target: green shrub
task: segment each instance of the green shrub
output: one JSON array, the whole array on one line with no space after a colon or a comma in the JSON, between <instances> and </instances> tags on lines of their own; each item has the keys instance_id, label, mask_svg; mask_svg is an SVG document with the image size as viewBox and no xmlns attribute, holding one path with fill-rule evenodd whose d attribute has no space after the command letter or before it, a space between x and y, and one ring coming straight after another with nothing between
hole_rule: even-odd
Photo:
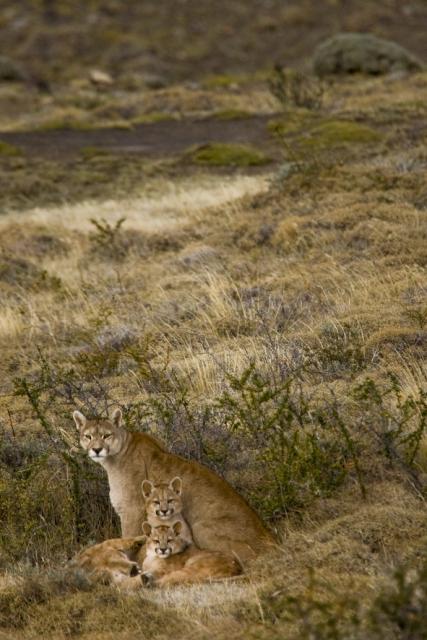
<instances>
[{"instance_id":1,"label":"green shrub","mask_svg":"<svg viewBox=\"0 0 427 640\"><path fill-rule=\"evenodd\" d=\"M396 464L408 473L419 488L422 486L414 468L414 463L427 429L427 391L420 387L416 390L415 394L404 395L399 379L390 371L381 386L368 377L354 388L354 396L359 404L364 416L365 426L374 437L391 464Z\"/></svg>"},{"instance_id":2,"label":"green shrub","mask_svg":"<svg viewBox=\"0 0 427 640\"><path fill-rule=\"evenodd\" d=\"M72 555L81 545L111 537L117 533L117 522L109 503L107 483L98 470L81 456L72 457L64 443L58 443L60 432L56 432L51 438L31 439L22 444L18 441L9 442L15 449L15 462L10 457L4 444L0 450L0 517L2 524L0 535L0 552L3 562L24 561L34 564L43 564L59 558L63 560ZM19 467L16 462L20 458Z\"/></svg>"},{"instance_id":3,"label":"green shrub","mask_svg":"<svg viewBox=\"0 0 427 640\"><path fill-rule=\"evenodd\" d=\"M420 388L416 397L405 396L397 379L390 375L381 385L369 379L357 384L350 395L338 398L330 388L317 397L308 394L302 381L307 371L313 372L313 363L308 363L292 373L273 355L268 363L252 364L238 376L218 369L223 378L223 390L216 399L204 404L193 392L190 381L169 367L169 362L153 365L155 350L150 338L120 342L122 335L104 333L97 324L96 331L109 345L103 362L103 348L98 351L97 361L75 358L69 364L53 363L39 353L38 371L30 379L15 380L16 393L26 397L45 434L42 443L27 442L22 450L12 454L12 447L3 445L0 455L2 511L0 515L5 523L0 542L6 557L42 560L50 553L69 553L79 545L113 536L117 529L117 522L109 505L107 482L101 471L82 454L69 448L77 440L70 413L78 405L87 416L104 417L117 403L122 407L127 429L150 432L162 439L170 450L205 464L230 481L266 519L272 520L292 511L299 511L320 496L328 496L351 476L365 496L372 469L383 463L405 473L420 493L425 490L414 461L426 429L427 411L426 393ZM98 371L106 372L111 363L109 352L116 349L118 359L125 357L132 371L131 380L138 386L128 393L134 399L125 404L116 401L108 380L99 377ZM59 427L69 424L72 432L68 434Z\"/></svg>"}]
</instances>

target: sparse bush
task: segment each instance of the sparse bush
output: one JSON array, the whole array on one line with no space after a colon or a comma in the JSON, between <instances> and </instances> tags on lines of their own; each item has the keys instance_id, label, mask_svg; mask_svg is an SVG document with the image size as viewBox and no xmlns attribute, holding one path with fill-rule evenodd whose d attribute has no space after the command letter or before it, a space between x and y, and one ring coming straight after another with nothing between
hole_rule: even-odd
<instances>
[{"instance_id":1,"label":"sparse bush","mask_svg":"<svg viewBox=\"0 0 427 640\"><path fill-rule=\"evenodd\" d=\"M407 472L418 487L423 488L413 465L427 429L427 392L419 386L415 394L404 395L399 379L389 371L385 384L380 385L368 378L354 388L354 397L360 404L364 417L365 426L375 437L390 462L396 464Z\"/></svg>"},{"instance_id":2,"label":"sparse bush","mask_svg":"<svg viewBox=\"0 0 427 640\"><path fill-rule=\"evenodd\" d=\"M47 564L54 558L63 560L72 555L80 545L115 535L118 531L117 520L113 515L108 496L108 488L99 470L88 464L82 456L72 457L65 444L60 442L59 430L50 438L31 439L22 445L14 440L15 460L8 456L3 446L0 452L0 516L2 523L0 535L0 550L3 561L25 561L34 564ZM19 457L21 463L15 465Z\"/></svg>"},{"instance_id":3,"label":"sparse bush","mask_svg":"<svg viewBox=\"0 0 427 640\"><path fill-rule=\"evenodd\" d=\"M181 239L179 233L145 233L132 229L124 229L123 225L127 218L121 218L113 224L103 219L91 219L91 223L95 226L96 231L90 235L91 247L91 254L103 259L104 260L113 260L119 262L125 259L131 253L140 257L149 255L150 253L164 251L181 249Z\"/></svg>"},{"instance_id":4,"label":"sparse bush","mask_svg":"<svg viewBox=\"0 0 427 640\"><path fill-rule=\"evenodd\" d=\"M427 576L427 563L425 558L416 569L408 565L401 565L394 573L388 586L384 586L376 593L368 608L364 607L359 600L346 590L339 592L330 585L321 580L312 572L306 578L306 588L296 594L280 584L262 595L261 600L264 626L268 628L268 638L282 638L286 628L286 637L302 640L373 640L421 640L425 639L427 600L426 582ZM294 632L288 633L289 625Z\"/></svg>"},{"instance_id":5,"label":"sparse bush","mask_svg":"<svg viewBox=\"0 0 427 640\"><path fill-rule=\"evenodd\" d=\"M115 259L122 259L126 255L128 247L125 245L122 227L127 218L121 217L113 224L103 219L98 220L92 217L91 222L94 225L95 229L90 238L97 250L103 257Z\"/></svg>"},{"instance_id":6,"label":"sparse bush","mask_svg":"<svg viewBox=\"0 0 427 640\"><path fill-rule=\"evenodd\" d=\"M404 310L404 314L418 329L424 330L427 326L427 305L414 305L410 307L409 306Z\"/></svg>"},{"instance_id":7,"label":"sparse bush","mask_svg":"<svg viewBox=\"0 0 427 640\"><path fill-rule=\"evenodd\" d=\"M296 107L302 107L308 109L320 109L322 105L324 92L324 87L321 81L317 78L293 69L287 69L277 65L269 82L270 91L274 95L285 110Z\"/></svg>"},{"instance_id":8,"label":"sparse bush","mask_svg":"<svg viewBox=\"0 0 427 640\"><path fill-rule=\"evenodd\" d=\"M321 398L307 393L300 377L313 366L307 361L300 371L291 372L274 352L267 366L251 365L238 376L218 368L218 374L223 376L223 391L207 404L194 397L188 380L165 362L154 366L152 344L149 340L126 348L127 357L132 361L132 379L137 385L137 399L122 406L128 429L151 432L161 438L170 450L202 462L229 479L266 519L273 519L302 508L318 497L329 495L350 476L354 476L364 496L371 467L365 460L367 451L408 474L419 490L424 490L413 463L426 428L427 406L425 391L419 390L419 397L403 397L399 381L391 375L388 385L381 386L368 378L353 389L358 408L348 409L349 397L339 399L331 392ZM113 406L117 406L108 383L99 379L94 366L78 360L70 365L54 365L40 355L39 372L32 380L20 379L15 382L16 393L26 397L45 433L43 446L26 443L18 462L7 443L2 448L3 474L2 492L5 528L0 542L9 556L44 560L50 552L70 551L80 544L107 537L115 532L117 524L108 501L106 481L97 467L69 448L76 439L59 427L70 422L71 410L77 405L90 416L105 416ZM61 501L51 501L52 491L62 494Z\"/></svg>"},{"instance_id":9,"label":"sparse bush","mask_svg":"<svg viewBox=\"0 0 427 640\"><path fill-rule=\"evenodd\" d=\"M251 499L266 517L278 517L305 504L316 496L325 495L342 483L347 474L348 461L357 455L357 446L352 442L350 434L327 408L323 412L315 407L296 379L279 377L274 380L258 371L252 364L240 377L228 376L230 387L218 400L227 429L234 434L235 439L244 441L244 449L251 451L251 470L258 480L249 493Z\"/></svg>"},{"instance_id":10,"label":"sparse bush","mask_svg":"<svg viewBox=\"0 0 427 640\"><path fill-rule=\"evenodd\" d=\"M25 560L35 563L44 563L55 557L72 555L80 545L114 536L118 531L118 522L109 501L107 484L101 470L91 464L75 447L76 439L61 428L65 415L69 419L70 411L66 406L74 403L74 393L78 390L82 398L93 398L93 404L106 401L106 389L94 380L91 385L81 380L74 368L57 371L40 353L38 374L31 381L24 378L15 380L15 393L27 399L42 430L42 437L25 440L22 445L16 439L5 438L0 449L0 468L1 516L3 523L0 542L3 555L6 559Z\"/></svg>"},{"instance_id":11,"label":"sparse bush","mask_svg":"<svg viewBox=\"0 0 427 640\"><path fill-rule=\"evenodd\" d=\"M372 630L372 637L377 638L396 638L400 640L424 640L427 627L427 559L424 557L417 567L401 566L395 571L392 584L383 590L376 598L369 612L369 626Z\"/></svg>"}]
</instances>

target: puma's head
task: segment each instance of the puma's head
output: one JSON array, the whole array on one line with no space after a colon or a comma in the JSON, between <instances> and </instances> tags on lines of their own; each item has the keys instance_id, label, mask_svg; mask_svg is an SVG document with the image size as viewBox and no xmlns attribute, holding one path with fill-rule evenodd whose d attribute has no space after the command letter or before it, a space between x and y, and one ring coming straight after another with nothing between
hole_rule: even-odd
<instances>
[{"instance_id":1,"label":"puma's head","mask_svg":"<svg viewBox=\"0 0 427 640\"><path fill-rule=\"evenodd\" d=\"M182 528L182 523L179 521L172 526L162 526L152 527L148 522L144 522L142 526L144 534L147 536L146 547L147 556L154 555L162 559L166 559L170 556L184 551L188 544L180 535Z\"/></svg>"},{"instance_id":2,"label":"puma's head","mask_svg":"<svg viewBox=\"0 0 427 640\"><path fill-rule=\"evenodd\" d=\"M145 502L145 506L148 520L154 520L157 518L163 520L168 520L174 515L180 514L182 510L182 481L180 477L175 477L168 483L160 483L155 485L148 480L144 480L142 484L142 491Z\"/></svg>"},{"instance_id":3,"label":"puma's head","mask_svg":"<svg viewBox=\"0 0 427 640\"><path fill-rule=\"evenodd\" d=\"M89 420L79 411L74 411L73 416L80 438L80 443L83 449L87 451L90 458L96 462L103 463L109 456L113 456L117 454L121 451L125 440L126 432L121 426L122 415L120 409L116 409L112 415L111 420L100 419L94 420Z\"/></svg>"}]
</instances>

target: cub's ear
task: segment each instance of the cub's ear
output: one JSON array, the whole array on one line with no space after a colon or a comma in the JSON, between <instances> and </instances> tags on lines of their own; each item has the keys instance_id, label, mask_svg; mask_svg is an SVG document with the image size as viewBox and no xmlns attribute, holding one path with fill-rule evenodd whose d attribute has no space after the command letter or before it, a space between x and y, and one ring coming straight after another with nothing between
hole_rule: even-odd
<instances>
[{"instance_id":1,"label":"cub's ear","mask_svg":"<svg viewBox=\"0 0 427 640\"><path fill-rule=\"evenodd\" d=\"M151 535L152 529L151 525L146 521L144 521L142 525L142 529L144 534L148 537Z\"/></svg>"},{"instance_id":2,"label":"cub's ear","mask_svg":"<svg viewBox=\"0 0 427 640\"><path fill-rule=\"evenodd\" d=\"M118 428L121 426L122 420L122 413L120 409L118 407L113 413L111 419L112 422L115 427Z\"/></svg>"},{"instance_id":3,"label":"cub's ear","mask_svg":"<svg viewBox=\"0 0 427 640\"><path fill-rule=\"evenodd\" d=\"M182 491L182 481L180 477L174 477L169 484L169 488L173 491L178 495L181 495Z\"/></svg>"},{"instance_id":4,"label":"cub's ear","mask_svg":"<svg viewBox=\"0 0 427 640\"><path fill-rule=\"evenodd\" d=\"M73 418L75 422L77 429L79 430L83 429L86 424L86 417L79 411L77 410L73 412Z\"/></svg>"},{"instance_id":5,"label":"cub's ear","mask_svg":"<svg viewBox=\"0 0 427 640\"><path fill-rule=\"evenodd\" d=\"M148 480L143 480L142 485L142 492L145 499L149 498L154 488L154 487L153 483Z\"/></svg>"},{"instance_id":6,"label":"cub's ear","mask_svg":"<svg viewBox=\"0 0 427 640\"><path fill-rule=\"evenodd\" d=\"M179 521L177 521L173 526L173 530L175 534L175 536L177 536L181 533L182 529L182 523Z\"/></svg>"}]
</instances>

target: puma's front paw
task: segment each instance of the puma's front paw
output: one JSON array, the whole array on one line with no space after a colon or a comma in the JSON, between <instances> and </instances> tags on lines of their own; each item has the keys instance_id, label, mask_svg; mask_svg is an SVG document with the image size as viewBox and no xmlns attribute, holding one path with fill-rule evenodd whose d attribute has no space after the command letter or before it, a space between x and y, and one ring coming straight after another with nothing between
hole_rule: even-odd
<instances>
[{"instance_id":1,"label":"puma's front paw","mask_svg":"<svg viewBox=\"0 0 427 640\"><path fill-rule=\"evenodd\" d=\"M144 587L150 588L154 586L154 578L153 574L147 571L142 573L141 574L141 580Z\"/></svg>"}]
</instances>

